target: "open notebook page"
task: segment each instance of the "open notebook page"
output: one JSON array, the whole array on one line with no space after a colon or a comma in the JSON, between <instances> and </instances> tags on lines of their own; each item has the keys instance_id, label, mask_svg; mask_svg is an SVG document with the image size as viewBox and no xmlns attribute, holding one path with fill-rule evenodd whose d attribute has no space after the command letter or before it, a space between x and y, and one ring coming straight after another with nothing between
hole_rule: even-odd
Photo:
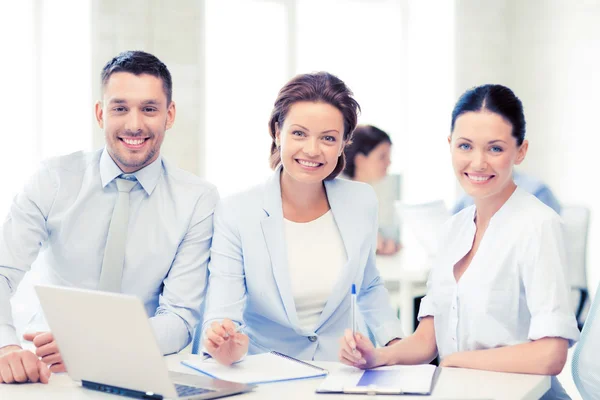
<instances>
[{"instance_id":1,"label":"open notebook page","mask_svg":"<svg viewBox=\"0 0 600 400\"><path fill-rule=\"evenodd\" d=\"M256 384L280 381L318 377L326 375L327 371L318 367L309 365L300 361L275 353L264 353L262 354L247 356L241 361L230 366L225 366L218 363L213 359L209 359L202 361L200 357L191 356L186 360L182 361L183 364L207 375L223 380L241 383L252 384Z\"/></svg>"}]
</instances>

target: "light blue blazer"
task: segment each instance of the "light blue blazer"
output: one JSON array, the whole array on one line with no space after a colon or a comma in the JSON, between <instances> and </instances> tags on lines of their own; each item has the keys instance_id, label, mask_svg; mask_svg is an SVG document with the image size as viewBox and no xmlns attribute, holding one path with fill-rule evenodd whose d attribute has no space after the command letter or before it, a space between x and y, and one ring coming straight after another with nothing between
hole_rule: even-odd
<instances>
[{"instance_id":1,"label":"light blue blazer","mask_svg":"<svg viewBox=\"0 0 600 400\"><path fill-rule=\"evenodd\" d=\"M345 329L351 327L350 292L352 284L356 284L358 292L357 302L361 314L357 316L364 335L367 325L379 344L384 344L397 337L402 337L401 326L390 303L388 294L375 266L377 226L377 201L374 191L369 185L340 179L325 182L326 193L349 259L336 283L314 330L307 330L300 327L292 293L285 241L280 181L281 167L265 184L222 200L214 212L214 230L209 267L210 274L202 333L214 322L228 318L239 324L246 323L244 331L250 338L249 355L274 350L305 360L338 360L339 340Z\"/></svg>"}]
</instances>

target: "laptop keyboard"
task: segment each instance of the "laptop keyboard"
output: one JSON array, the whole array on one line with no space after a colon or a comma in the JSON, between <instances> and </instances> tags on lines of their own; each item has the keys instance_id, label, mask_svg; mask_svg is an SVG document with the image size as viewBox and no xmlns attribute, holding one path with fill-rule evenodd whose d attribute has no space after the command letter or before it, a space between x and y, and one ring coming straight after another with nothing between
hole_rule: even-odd
<instances>
[{"instance_id":1,"label":"laptop keyboard","mask_svg":"<svg viewBox=\"0 0 600 400\"><path fill-rule=\"evenodd\" d=\"M175 386L177 393L179 397L186 397L191 396L198 395L210 392L214 392L214 390L207 389L178 384L175 384Z\"/></svg>"}]
</instances>

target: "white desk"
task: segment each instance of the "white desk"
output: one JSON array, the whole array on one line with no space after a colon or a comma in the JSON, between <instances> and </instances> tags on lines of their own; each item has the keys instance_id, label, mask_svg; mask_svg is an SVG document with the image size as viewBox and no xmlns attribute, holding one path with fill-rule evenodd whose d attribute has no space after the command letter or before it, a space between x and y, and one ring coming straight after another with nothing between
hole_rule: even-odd
<instances>
[{"instance_id":1,"label":"white desk","mask_svg":"<svg viewBox=\"0 0 600 400\"><path fill-rule=\"evenodd\" d=\"M376 258L376 265L384 282L398 288L396 292L390 291L393 306L400 309L400 318L405 336L411 334L414 330L413 322L415 318L413 300L416 296L421 296L425 294L425 285L427 281L429 270L427 255L405 248L395 255L387 256L378 255Z\"/></svg>"},{"instance_id":2,"label":"white desk","mask_svg":"<svg viewBox=\"0 0 600 400\"><path fill-rule=\"evenodd\" d=\"M436 399L455 400L461 399L528 400L539 399L550 387L550 378L545 376L526 375L499 373L461 369L443 369L430 397L416 396L381 396L382 400L393 398L412 400ZM127 399L123 397L110 395L85 389L73 381L66 374L52 375L49 384L0 385L0 399L16 400L42 399L46 400L85 399L105 400L112 399ZM261 399L266 400L298 400L317 399L322 400L349 399L354 400L373 399L373 396L320 394L315 393L316 388L320 385L322 378L269 384L258 386L254 391L233 398L243 400ZM187 354L179 354L167 357L169 368L176 371L195 374L195 371L181 365L179 361L191 356ZM330 370L338 368L340 364L331 362L318 362L319 365Z\"/></svg>"}]
</instances>

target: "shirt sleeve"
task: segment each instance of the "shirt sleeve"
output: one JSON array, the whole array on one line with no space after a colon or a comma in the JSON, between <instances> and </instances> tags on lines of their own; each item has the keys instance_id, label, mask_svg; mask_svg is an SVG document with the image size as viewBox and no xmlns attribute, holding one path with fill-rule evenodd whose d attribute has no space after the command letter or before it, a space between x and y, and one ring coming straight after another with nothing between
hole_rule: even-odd
<instances>
[{"instance_id":1,"label":"shirt sleeve","mask_svg":"<svg viewBox=\"0 0 600 400\"><path fill-rule=\"evenodd\" d=\"M222 202L216 207L214 222L214 235L209 266L209 283L206 301L206 309L202 326L203 334L213 321L220 321L227 318L235 322L240 326L243 322L243 312L246 302L247 292L246 288L242 244L240 234L235 222L235 213L228 209L228 204Z\"/></svg>"},{"instance_id":2,"label":"shirt sleeve","mask_svg":"<svg viewBox=\"0 0 600 400\"><path fill-rule=\"evenodd\" d=\"M46 166L42 165L40 169L26 184L22 192L15 196L8 215L0 229L0 347L21 343L17 337L12 315L10 300L24 276L37 257L42 245L48 238L46 222L58 191L58 184L57 179Z\"/></svg>"},{"instance_id":3,"label":"shirt sleeve","mask_svg":"<svg viewBox=\"0 0 600 400\"><path fill-rule=\"evenodd\" d=\"M579 339L579 331L572 307L569 299L568 282L565 275L565 253L561 222L559 216L545 220L523 244L523 263L519 266L525 292L527 304L531 315L531 319L528 337L531 341L546 337L560 337L568 340L571 346Z\"/></svg>"},{"instance_id":4,"label":"shirt sleeve","mask_svg":"<svg viewBox=\"0 0 600 400\"><path fill-rule=\"evenodd\" d=\"M211 243L213 235L213 213L219 197L217 189L213 188L199 198L190 221L189 229L178 247L175 257L168 274L163 282L163 290L159 297L159 305L154 316L149 319L153 328L160 348L164 355L180 351L190 342L194 329L201 319L202 304L206 293L207 279L207 267L209 260Z\"/></svg>"},{"instance_id":5,"label":"shirt sleeve","mask_svg":"<svg viewBox=\"0 0 600 400\"><path fill-rule=\"evenodd\" d=\"M453 226L449 219L436 234L434 252L428 259L428 263L431 267L427 281L427 286L426 295L421 300L417 318L420 322L424 317L431 316L435 316L436 312L436 297L440 291L440 284L436 279L436 269L441 267L443 263L441 256L450 235L453 235Z\"/></svg>"},{"instance_id":6,"label":"shirt sleeve","mask_svg":"<svg viewBox=\"0 0 600 400\"><path fill-rule=\"evenodd\" d=\"M431 270L427 282L427 291L425 296L421 300L417 319L420 321L424 318L428 316L435 316L435 304L434 300L435 292L435 287L434 282L432 278L433 270Z\"/></svg>"},{"instance_id":7,"label":"shirt sleeve","mask_svg":"<svg viewBox=\"0 0 600 400\"><path fill-rule=\"evenodd\" d=\"M378 343L383 345L396 338L400 338L404 337L403 330L394 310L391 306L389 294L387 291L376 267L377 230L377 206L375 200L373 224L371 245L369 250L369 254L365 268L361 287L357 299L357 304L364 318L367 325L375 337Z\"/></svg>"}]
</instances>

